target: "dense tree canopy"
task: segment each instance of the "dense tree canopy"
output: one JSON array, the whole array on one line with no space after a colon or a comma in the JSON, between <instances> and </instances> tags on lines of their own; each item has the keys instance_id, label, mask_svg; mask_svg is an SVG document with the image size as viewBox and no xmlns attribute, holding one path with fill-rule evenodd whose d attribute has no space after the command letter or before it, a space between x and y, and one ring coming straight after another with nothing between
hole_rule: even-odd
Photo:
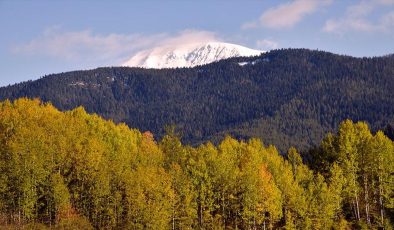
<instances>
[{"instance_id":1,"label":"dense tree canopy","mask_svg":"<svg viewBox=\"0 0 394 230\"><path fill-rule=\"evenodd\" d=\"M284 158L273 145L265 146L259 138L241 142L228 136L217 146L209 142L195 147L182 144L176 130L169 128L167 134L157 143L151 133L130 129L126 125L104 120L96 115L90 115L81 107L61 113L51 105L37 100L19 99L13 102L5 101L0 103L0 225L10 228L19 228L92 229L279 229L335 229L392 227L394 207L394 143L381 132L371 133L366 123L347 120L341 123L337 134L328 134L319 147L310 153L315 162L309 161L307 166L296 148L291 148ZM309 167L315 163L319 165L315 170Z\"/></svg>"},{"instance_id":2,"label":"dense tree canopy","mask_svg":"<svg viewBox=\"0 0 394 230\"><path fill-rule=\"evenodd\" d=\"M115 122L123 122L142 131L150 131L157 137L163 137L165 126L175 124L182 136L182 142L194 145L210 140L217 144L229 133L237 139L247 139L251 137L260 137L268 144L274 144L284 154L291 145L303 151L313 145L318 145L326 132L336 130L340 122L346 119L368 122L372 130L382 129L389 124L394 125L394 56L367 58L356 58L323 52L300 49L288 49L268 52L259 57L235 58L193 68L165 69L160 70L119 67L97 69L86 71L77 71L46 76L39 80L23 83L0 89L0 99L15 99L20 97L39 98L43 101L52 103L61 110L69 110L82 105L87 111L96 113ZM240 66L238 62L246 62L250 64Z\"/></svg>"}]
</instances>

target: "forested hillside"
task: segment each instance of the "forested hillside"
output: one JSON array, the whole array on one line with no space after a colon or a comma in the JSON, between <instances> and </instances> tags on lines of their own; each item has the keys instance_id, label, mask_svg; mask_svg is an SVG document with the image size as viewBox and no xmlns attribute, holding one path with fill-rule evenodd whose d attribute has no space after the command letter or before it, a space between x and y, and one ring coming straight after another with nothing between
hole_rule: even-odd
<instances>
[{"instance_id":1,"label":"forested hillside","mask_svg":"<svg viewBox=\"0 0 394 230\"><path fill-rule=\"evenodd\" d=\"M46 76L39 80L22 83L0 89L0 99L14 99L22 97L39 98L44 101L49 101L62 110L72 109L81 105L89 112L93 112L117 122L124 122L143 131L150 131L160 138L164 133L164 127L175 124L185 143L196 145L210 139L217 143L229 134L237 138L246 139L250 137L258 137L263 139L265 143L275 144L283 152L293 145L305 150L312 145L317 145L327 131L335 131L341 121L348 118L357 121L365 121L370 125L372 130L383 129L389 124L394 125L394 57L358 58L302 49L273 50L258 57L230 59L207 65L193 68L163 69L159 70L118 67L63 73Z\"/></svg>"},{"instance_id":2,"label":"forested hillside","mask_svg":"<svg viewBox=\"0 0 394 230\"><path fill-rule=\"evenodd\" d=\"M350 119L342 122L337 133L326 135L319 148L314 151L313 165L319 164L314 171L304 163L296 149L290 148L286 157L279 154L275 146L263 144L259 139L240 141L227 136L218 146L208 143L193 147L182 144L172 129L158 143L149 132L143 133L87 113L82 107L61 113L51 105L36 100L20 99L13 102L0 102L0 227L7 229L214 229L373 229L379 228L392 229L394 206L394 143L381 132L372 133L364 122L353 123Z\"/></svg>"}]
</instances>

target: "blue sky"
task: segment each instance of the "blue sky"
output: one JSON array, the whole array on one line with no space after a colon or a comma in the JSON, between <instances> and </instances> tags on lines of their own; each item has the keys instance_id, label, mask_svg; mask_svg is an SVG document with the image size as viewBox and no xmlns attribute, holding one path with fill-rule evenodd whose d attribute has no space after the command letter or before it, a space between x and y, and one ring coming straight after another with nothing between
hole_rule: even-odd
<instances>
[{"instance_id":1,"label":"blue sky","mask_svg":"<svg viewBox=\"0 0 394 230\"><path fill-rule=\"evenodd\" d=\"M95 68L101 66L116 66L128 59L138 51L165 44L186 43L192 41L222 41L239 44L252 48L267 50L279 48L305 48L316 49L355 56L377 56L394 53L394 0L271 0L201 0L197 1L187 0L175 0L95 1L91 0L79 1L36 1L0 0L0 86L36 79L43 75L74 70Z\"/></svg>"}]
</instances>

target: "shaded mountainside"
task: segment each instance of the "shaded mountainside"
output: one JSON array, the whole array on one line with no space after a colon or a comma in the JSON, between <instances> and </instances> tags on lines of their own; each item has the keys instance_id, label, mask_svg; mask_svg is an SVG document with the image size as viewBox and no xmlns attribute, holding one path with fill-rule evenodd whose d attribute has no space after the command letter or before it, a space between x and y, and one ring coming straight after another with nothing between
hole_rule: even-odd
<instances>
[{"instance_id":1,"label":"shaded mountainside","mask_svg":"<svg viewBox=\"0 0 394 230\"><path fill-rule=\"evenodd\" d=\"M44 101L51 101L58 109L67 110L82 105L86 110L142 130L149 130L159 137L163 135L165 126L174 124L183 135L183 142L195 144L208 140L219 140L228 133L237 138L260 137L267 144L275 144L283 152L292 144L302 149L318 143L327 131L335 130L340 121L347 119L367 121L373 130L382 129L389 124L394 124L394 58L390 56L373 58L357 58L342 56L320 51L312 51L304 49L273 50L258 57L225 59L219 62L193 68L161 69L149 69L118 67L99 68L94 70L71 72L49 75L37 80L0 88L0 99L13 99L21 97L38 98Z\"/></svg>"}]
</instances>

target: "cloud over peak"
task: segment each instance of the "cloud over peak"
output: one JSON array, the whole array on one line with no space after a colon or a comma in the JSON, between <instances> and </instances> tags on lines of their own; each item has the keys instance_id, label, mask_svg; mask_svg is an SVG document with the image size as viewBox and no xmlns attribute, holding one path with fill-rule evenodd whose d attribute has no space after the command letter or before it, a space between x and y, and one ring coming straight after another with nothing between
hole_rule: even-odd
<instances>
[{"instance_id":1,"label":"cloud over peak","mask_svg":"<svg viewBox=\"0 0 394 230\"><path fill-rule=\"evenodd\" d=\"M57 27L52 27L47 29L39 36L26 43L17 45L12 48L13 53L18 55L33 56L44 56L67 61L78 61L110 65L118 64L140 50L156 46L203 42L216 41L220 40L215 33L207 31L190 29L181 31L175 34L161 33L146 35L137 33L131 34L118 34L114 33L108 34L94 34L91 30L73 31L65 31Z\"/></svg>"},{"instance_id":2,"label":"cloud over peak","mask_svg":"<svg viewBox=\"0 0 394 230\"><path fill-rule=\"evenodd\" d=\"M264 50L266 50L277 49L279 46L278 42L275 41L270 39L260 39L262 40L257 40L256 43L257 48Z\"/></svg>"}]
</instances>

